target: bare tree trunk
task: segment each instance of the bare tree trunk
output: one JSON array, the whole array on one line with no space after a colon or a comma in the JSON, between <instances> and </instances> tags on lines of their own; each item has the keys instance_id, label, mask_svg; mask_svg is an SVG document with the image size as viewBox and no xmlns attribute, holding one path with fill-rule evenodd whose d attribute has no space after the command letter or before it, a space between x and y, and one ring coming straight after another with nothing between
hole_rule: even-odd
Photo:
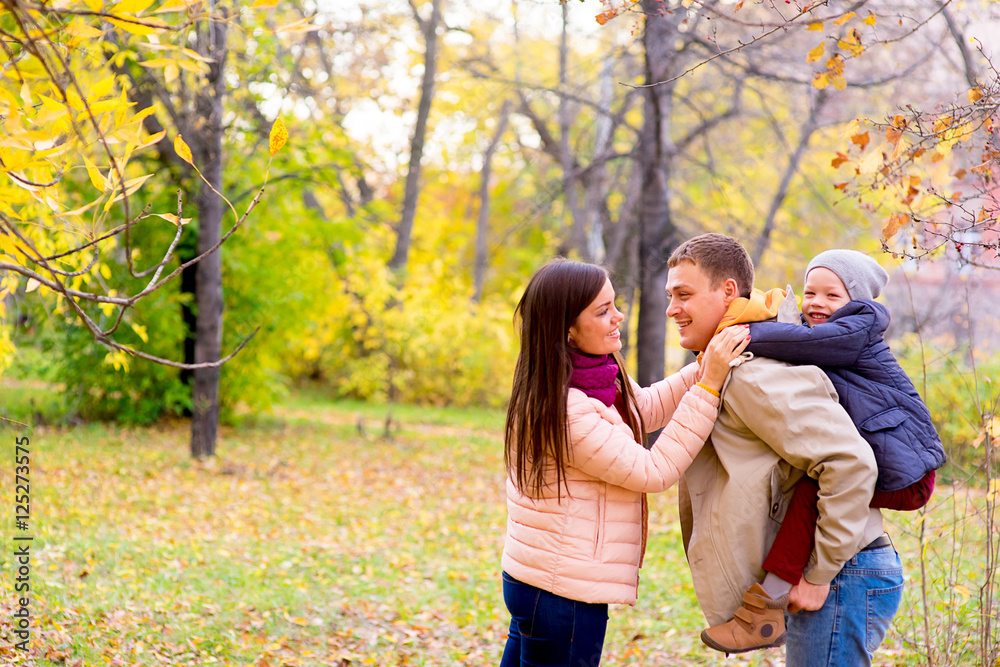
<instances>
[{"instance_id":1,"label":"bare tree trunk","mask_svg":"<svg viewBox=\"0 0 1000 667\"><path fill-rule=\"evenodd\" d=\"M613 68L616 61L610 52L605 58L601 73L600 96L598 103L603 112L598 114L595 123L595 136L594 159L599 164L591 172L585 184L585 210L582 215L582 222L585 230L587 254L592 261L600 262L605 259L606 251L603 235L605 220L608 216L607 207L608 171L607 162L600 160L610 148L613 125L611 117L611 106L614 94Z\"/></svg>"},{"instance_id":2,"label":"bare tree trunk","mask_svg":"<svg viewBox=\"0 0 1000 667\"><path fill-rule=\"evenodd\" d=\"M197 198L198 214L198 253L204 253L220 240L224 207L219 193L222 189L222 172L223 100L225 91L224 68L226 56L226 24L222 21L215 22L210 18L204 30L199 32L200 51L212 61L208 77L208 84L197 91L196 110L203 123L199 130L195 150L199 150L203 175L216 191L203 182ZM195 353L195 363L215 362L221 359L223 323L222 249L203 258L197 265L196 290L197 311ZM221 368L195 369L192 399L191 442L190 447L192 457L203 458L215 455L219 416L219 383Z\"/></svg>"},{"instance_id":3,"label":"bare tree trunk","mask_svg":"<svg viewBox=\"0 0 1000 667\"><path fill-rule=\"evenodd\" d=\"M603 261L608 268L617 274L630 277L633 289L637 284L637 274L635 270L634 251L634 244L638 223L638 203L641 199L642 187L641 179L631 175L625 182L624 202L620 208L617 222L609 229L605 229L603 243L606 253ZM633 161L630 168L635 172L639 167L638 161Z\"/></svg>"},{"instance_id":4,"label":"bare tree trunk","mask_svg":"<svg viewBox=\"0 0 1000 667\"><path fill-rule=\"evenodd\" d=\"M477 219L475 245L474 285L474 302L481 302L488 262L488 244L490 193L489 185L492 167L492 159L506 129L512 104L509 99L504 101L501 107L495 133L484 155L484 160L481 172L480 197L480 205Z\"/></svg>"},{"instance_id":5,"label":"bare tree trunk","mask_svg":"<svg viewBox=\"0 0 1000 667\"><path fill-rule=\"evenodd\" d=\"M676 229L671 217L669 182L669 157L671 153L669 126L674 83L662 83L645 89L644 110L644 123L638 142L638 156L642 187L638 216L639 230L639 313L637 327L637 382L644 387L663 378L665 369L666 314L667 300L665 290L668 258L677 242L675 235ZM668 79L675 52L674 47L675 26L671 22L675 18L664 13L662 0L642 0L642 6L647 18L643 37L646 83L651 84Z\"/></svg>"},{"instance_id":6,"label":"bare tree trunk","mask_svg":"<svg viewBox=\"0 0 1000 667\"><path fill-rule=\"evenodd\" d=\"M429 117L434 91L437 63L437 30L441 20L441 7L443 0L433 0L431 15L429 20L422 19L413 4L413 13L420 26L425 42L424 70L421 85L421 91L416 122L411 142L411 146L401 219L397 231L397 240L394 253L389 262L389 267L395 270L404 267L407 262L420 187L421 165Z\"/></svg>"},{"instance_id":7,"label":"bare tree trunk","mask_svg":"<svg viewBox=\"0 0 1000 667\"><path fill-rule=\"evenodd\" d=\"M562 29L559 50L559 75L560 93L558 114L560 127L559 158L563 176L563 187L566 205L565 210L569 217L569 246L577 251L584 261L592 261L587 246L585 229L577 195L577 179L575 175L574 159L570 144L573 111L571 102L568 96L568 29L569 3L562 3Z\"/></svg>"},{"instance_id":8,"label":"bare tree trunk","mask_svg":"<svg viewBox=\"0 0 1000 667\"><path fill-rule=\"evenodd\" d=\"M950 9L947 4L942 7L942 14L945 20L949 30L961 54L964 67L964 72L966 80L970 87L974 88L979 85L979 68L968 45L969 43L968 37L964 32L962 28L958 26Z\"/></svg>"},{"instance_id":9,"label":"bare tree trunk","mask_svg":"<svg viewBox=\"0 0 1000 667\"><path fill-rule=\"evenodd\" d=\"M820 111L829 99L829 93L825 89L816 91L811 100L809 115L800 130L798 143L784 171L778 188L774 196L762 230L751 256L752 261L755 266L759 266L763 254L769 245L771 235L774 229L776 215L787 197L791 182L794 177L798 172L799 165L807 149L811 136L819 127L818 118Z\"/></svg>"},{"instance_id":10,"label":"bare tree trunk","mask_svg":"<svg viewBox=\"0 0 1000 667\"><path fill-rule=\"evenodd\" d=\"M637 204L641 195L641 184L639 179L629 179L626 192L626 202L621 208L621 212L614 228L614 234L609 244L605 265L615 277L615 289L623 294L623 313L627 316L621 325L622 355L627 358L634 337L631 328L633 310L636 305L636 294L638 286L638 249Z\"/></svg>"}]
</instances>

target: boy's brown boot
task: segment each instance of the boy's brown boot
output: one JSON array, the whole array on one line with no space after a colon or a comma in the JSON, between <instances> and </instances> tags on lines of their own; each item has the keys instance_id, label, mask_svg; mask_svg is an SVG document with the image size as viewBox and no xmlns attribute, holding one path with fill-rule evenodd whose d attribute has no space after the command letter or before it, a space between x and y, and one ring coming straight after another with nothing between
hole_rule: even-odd
<instances>
[{"instance_id":1,"label":"boy's brown boot","mask_svg":"<svg viewBox=\"0 0 1000 667\"><path fill-rule=\"evenodd\" d=\"M773 600L759 584L755 583L744 593L742 605L736 610L734 618L727 622L704 630L701 635L702 642L716 650L727 653L737 653L758 649L784 645L786 635L784 617L784 611L788 602L788 595Z\"/></svg>"}]
</instances>

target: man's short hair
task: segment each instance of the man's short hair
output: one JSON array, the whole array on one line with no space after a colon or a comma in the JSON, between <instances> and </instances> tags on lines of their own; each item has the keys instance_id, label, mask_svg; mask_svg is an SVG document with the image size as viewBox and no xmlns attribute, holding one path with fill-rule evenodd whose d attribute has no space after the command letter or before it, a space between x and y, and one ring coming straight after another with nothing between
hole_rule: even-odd
<instances>
[{"instance_id":1,"label":"man's short hair","mask_svg":"<svg viewBox=\"0 0 1000 667\"><path fill-rule=\"evenodd\" d=\"M730 278L735 280L741 297L749 298L754 284L754 269L752 261L745 248L735 238L715 233L707 233L692 238L680 245L671 255L668 261L668 268L673 268L683 261L690 261L701 269L710 279L712 289L716 289L726 280Z\"/></svg>"}]
</instances>

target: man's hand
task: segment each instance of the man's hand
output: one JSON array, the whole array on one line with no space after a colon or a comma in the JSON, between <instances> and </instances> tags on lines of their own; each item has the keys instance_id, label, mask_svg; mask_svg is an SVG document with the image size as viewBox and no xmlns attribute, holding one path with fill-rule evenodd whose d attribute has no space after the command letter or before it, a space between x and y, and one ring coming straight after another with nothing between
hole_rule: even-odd
<instances>
[{"instance_id":1,"label":"man's hand","mask_svg":"<svg viewBox=\"0 0 1000 667\"><path fill-rule=\"evenodd\" d=\"M797 585L793 586L789 592L789 600L788 609L789 613L796 613L801 610L814 611L818 610L823 607L829 594L830 588L830 583L819 585L813 584L809 582L802 577Z\"/></svg>"}]
</instances>

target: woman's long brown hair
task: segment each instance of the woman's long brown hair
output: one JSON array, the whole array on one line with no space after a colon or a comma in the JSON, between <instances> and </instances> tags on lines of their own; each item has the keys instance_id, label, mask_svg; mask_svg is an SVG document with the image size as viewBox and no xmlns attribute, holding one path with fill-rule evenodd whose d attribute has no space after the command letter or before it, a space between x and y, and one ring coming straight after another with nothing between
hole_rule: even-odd
<instances>
[{"instance_id":1,"label":"woman's long brown hair","mask_svg":"<svg viewBox=\"0 0 1000 667\"><path fill-rule=\"evenodd\" d=\"M566 411L568 390L573 367L568 344L569 328L598 295L609 275L600 266L558 258L544 265L533 276L515 310L515 323L520 319L520 350L515 369L505 429L505 462L507 473L522 493L535 498L541 497L546 486L547 470L554 467L557 496L561 499L561 491L566 482L566 468L570 457ZM620 355L614 355L619 367L618 380L627 406L625 418L638 443L644 442L644 425L635 407L635 398Z\"/></svg>"}]
</instances>

